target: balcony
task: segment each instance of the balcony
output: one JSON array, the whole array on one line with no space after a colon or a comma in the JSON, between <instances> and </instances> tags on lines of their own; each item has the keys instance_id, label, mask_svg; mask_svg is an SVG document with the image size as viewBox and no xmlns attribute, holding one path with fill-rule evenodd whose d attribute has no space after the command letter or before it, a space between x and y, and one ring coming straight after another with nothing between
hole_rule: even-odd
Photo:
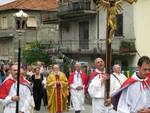
<instances>
[{"instance_id":1,"label":"balcony","mask_svg":"<svg viewBox=\"0 0 150 113\"><path fill-rule=\"evenodd\" d=\"M56 46L55 47L51 47L55 49L58 48L62 51L61 52L68 54L79 54L77 53L82 54L106 54L106 46L105 39L99 39L98 41L96 40L92 41L94 40L84 41L86 40L62 40L61 44L60 42L56 44L52 44ZM128 46L128 51L121 51L122 44L123 43L121 42L126 40L116 39L114 41L113 39L112 46L112 54L115 55L115 54L118 55L135 55L136 53L136 49L135 47L133 51L133 48L131 48L131 45L130 46L129 48ZM129 44L135 44L135 39L127 39L126 41L130 42L131 43Z\"/></svg>"},{"instance_id":2,"label":"balcony","mask_svg":"<svg viewBox=\"0 0 150 113\"><path fill-rule=\"evenodd\" d=\"M44 24L51 23L58 23L58 19L57 12L53 11L55 12L45 13L42 15L42 21Z\"/></svg>"},{"instance_id":3,"label":"balcony","mask_svg":"<svg viewBox=\"0 0 150 113\"><path fill-rule=\"evenodd\" d=\"M62 18L66 18L77 17L82 16L95 15L96 13L96 11L91 9L91 5L90 1L83 1L77 0L79 1L74 1L70 2L72 1L62 4L61 3L58 9L58 16Z\"/></svg>"},{"instance_id":4,"label":"balcony","mask_svg":"<svg viewBox=\"0 0 150 113\"><path fill-rule=\"evenodd\" d=\"M12 30L0 30L0 39L12 39L14 36L14 31Z\"/></svg>"}]
</instances>

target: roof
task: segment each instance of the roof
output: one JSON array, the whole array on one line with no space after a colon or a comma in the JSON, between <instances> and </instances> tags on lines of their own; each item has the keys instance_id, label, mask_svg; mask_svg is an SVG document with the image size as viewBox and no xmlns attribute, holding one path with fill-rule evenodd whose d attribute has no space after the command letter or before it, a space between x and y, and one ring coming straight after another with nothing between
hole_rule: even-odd
<instances>
[{"instance_id":1,"label":"roof","mask_svg":"<svg viewBox=\"0 0 150 113\"><path fill-rule=\"evenodd\" d=\"M58 4L56 0L17 0L12 2L11 2L0 6L0 11L14 9L31 10L46 11L56 11L58 6Z\"/></svg>"}]
</instances>

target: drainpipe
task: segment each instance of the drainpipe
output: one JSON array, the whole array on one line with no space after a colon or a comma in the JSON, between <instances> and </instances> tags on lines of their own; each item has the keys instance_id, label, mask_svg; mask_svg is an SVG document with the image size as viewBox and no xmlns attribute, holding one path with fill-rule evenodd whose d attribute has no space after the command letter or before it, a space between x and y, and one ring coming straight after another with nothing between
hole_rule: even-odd
<instances>
[{"instance_id":1,"label":"drainpipe","mask_svg":"<svg viewBox=\"0 0 150 113\"><path fill-rule=\"evenodd\" d=\"M97 11L97 47L99 50L99 11Z\"/></svg>"}]
</instances>

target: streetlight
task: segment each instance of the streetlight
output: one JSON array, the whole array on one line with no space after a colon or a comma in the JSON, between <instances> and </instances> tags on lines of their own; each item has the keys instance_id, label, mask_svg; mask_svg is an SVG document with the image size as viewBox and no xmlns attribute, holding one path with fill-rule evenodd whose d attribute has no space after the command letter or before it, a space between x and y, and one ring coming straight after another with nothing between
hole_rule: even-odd
<instances>
[{"instance_id":1,"label":"streetlight","mask_svg":"<svg viewBox=\"0 0 150 113\"><path fill-rule=\"evenodd\" d=\"M16 26L16 30L18 33L19 38L18 39L18 66L17 81L17 89L16 93L17 91L17 96L19 96L19 86L20 72L20 65L21 61L20 63L21 55L21 49L20 44L22 33L25 32L26 24L28 18L28 14L24 13L21 9L20 11L16 13L13 15L15 18ZM18 113L19 109L18 110L19 104L19 102L16 102L16 113Z\"/></svg>"}]
</instances>

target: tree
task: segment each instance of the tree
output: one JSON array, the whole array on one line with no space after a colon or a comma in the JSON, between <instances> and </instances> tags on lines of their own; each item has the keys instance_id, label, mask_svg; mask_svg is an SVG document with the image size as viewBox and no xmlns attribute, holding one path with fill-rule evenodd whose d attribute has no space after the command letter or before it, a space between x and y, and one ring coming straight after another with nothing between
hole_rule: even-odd
<instances>
[{"instance_id":1,"label":"tree","mask_svg":"<svg viewBox=\"0 0 150 113\"><path fill-rule=\"evenodd\" d=\"M44 62L48 65L52 63L51 57L49 52L45 49L39 41L34 41L36 42L33 42L26 47L23 51L23 58L27 64L32 64L37 62L38 61Z\"/></svg>"}]
</instances>

